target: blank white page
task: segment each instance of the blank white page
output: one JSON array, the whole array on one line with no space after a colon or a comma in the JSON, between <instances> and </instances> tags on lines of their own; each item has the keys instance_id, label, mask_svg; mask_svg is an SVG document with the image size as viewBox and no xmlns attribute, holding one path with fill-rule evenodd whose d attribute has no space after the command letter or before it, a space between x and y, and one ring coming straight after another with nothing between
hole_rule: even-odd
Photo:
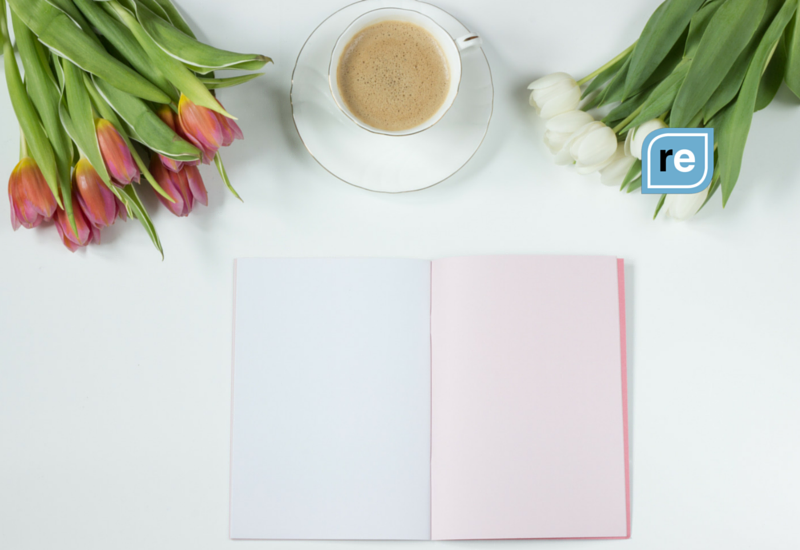
<instances>
[{"instance_id":1,"label":"blank white page","mask_svg":"<svg viewBox=\"0 0 800 550\"><path fill-rule=\"evenodd\" d=\"M432 534L434 539L487 539L625 537L627 533L624 362L622 351L622 264L614 257L565 257L509 256L456 258L433 261L432 274L433 414L432 493Z\"/></svg>"},{"instance_id":2,"label":"blank white page","mask_svg":"<svg viewBox=\"0 0 800 550\"><path fill-rule=\"evenodd\" d=\"M236 268L230 537L236 539L430 539L430 261L367 259L239 259Z\"/></svg>"}]
</instances>

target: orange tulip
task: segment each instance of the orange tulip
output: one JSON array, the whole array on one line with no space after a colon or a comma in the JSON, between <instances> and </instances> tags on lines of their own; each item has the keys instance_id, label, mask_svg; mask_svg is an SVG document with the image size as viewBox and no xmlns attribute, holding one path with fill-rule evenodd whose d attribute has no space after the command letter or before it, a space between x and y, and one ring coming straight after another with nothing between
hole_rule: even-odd
<instances>
[{"instance_id":1,"label":"orange tulip","mask_svg":"<svg viewBox=\"0 0 800 550\"><path fill-rule=\"evenodd\" d=\"M31 157L25 157L18 164L13 171L9 180L8 188L9 200L11 211L11 221L14 231L22 226L30 229L37 226L43 221L52 218L57 208L57 202L36 162Z\"/></svg>"},{"instance_id":2,"label":"orange tulip","mask_svg":"<svg viewBox=\"0 0 800 550\"><path fill-rule=\"evenodd\" d=\"M176 116L173 110L168 105L162 105L157 109L157 114L165 124L167 124L174 132L179 133ZM184 162L175 160L162 155L159 155L164 167L173 172L178 172L184 167Z\"/></svg>"},{"instance_id":3,"label":"orange tulip","mask_svg":"<svg viewBox=\"0 0 800 550\"><path fill-rule=\"evenodd\" d=\"M105 184L87 159L83 158L78 161L73 176L73 187L76 191L80 207L90 223L97 228L106 227L113 224L118 214L126 215L124 207L120 205L112 192Z\"/></svg>"},{"instance_id":4,"label":"orange tulip","mask_svg":"<svg viewBox=\"0 0 800 550\"><path fill-rule=\"evenodd\" d=\"M178 126L183 137L203 152L203 162L207 164L211 163L218 150L224 144L224 135L222 126L216 113L207 108L196 105L184 95L181 95L178 108Z\"/></svg>"},{"instance_id":5,"label":"orange tulip","mask_svg":"<svg viewBox=\"0 0 800 550\"><path fill-rule=\"evenodd\" d=\"M116 183L122 186L128 185L133 181L139 182L140 178L140 172L132 157L130 150L122 137L112 123L104 119L98 119L96 123L97 137L104 162L111 178Z\"/></svg>"},{"instance_id":6,"label":"orange tulip","mask_svg":"<svg viewBox=\"0 0 800 550\"><path fill-rule=\"evenodd\" d=\"M175 202L170 202L159 194L158 198L174 215L181 217L187 216L193 209L195 201L207 206L208 202L207 192L198 168L191 165L186 165L178 172L173 172L166 168L159 157L153 156L150 167L150 171L159 184Z\"/></svg>"},{"instance_id":7,"label":"orange tulip","mask_svg":"<svg viewBox=\"0 0 800 550\"><path fill-rule=\"evenodd\" d=\"M89 223L80 208L74 208L74 216L78 232L77 235L73 230L69 222L67 214L64 210L59 208L54 217L56 228L63 243L70 251L75 252L78 248L87 246L91 242L100 243L100 230ZM77 205L80 201L77 195L73 190L73 205Z\"/></svg>"}]
</instances>

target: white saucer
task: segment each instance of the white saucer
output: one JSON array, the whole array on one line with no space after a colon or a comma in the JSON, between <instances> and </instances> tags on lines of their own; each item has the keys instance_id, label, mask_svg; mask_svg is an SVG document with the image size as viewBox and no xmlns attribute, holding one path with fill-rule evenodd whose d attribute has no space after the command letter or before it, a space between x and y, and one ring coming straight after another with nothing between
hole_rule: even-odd
<instances>
[{"instance_id":1,"label":"white saucer","mask_svg":"<svg viewBox=\"0 0 800 550\"><path fill-rule=\"evenodd\" d=\"M360 128L337 107L329 90L328 69L331 54L338 37L352 21L367 11L388 7L414 9L430 17L456 38L472 32L441 8L416 0L365 0L345 7L333 14L320 24L309 37L300 52L293 72L290 96L294 121L301 140L314 158L330 173L345 182L372 191L394 193L414 191L430 187L450 177L469 161L483 142L492 116L494 92L490 67L482 49L478 47L469 48L462 53L462 79L458 95L450 109L436 125L421 133L405 136L388 136L375 134Z\"/></svg>"}]
</instances>

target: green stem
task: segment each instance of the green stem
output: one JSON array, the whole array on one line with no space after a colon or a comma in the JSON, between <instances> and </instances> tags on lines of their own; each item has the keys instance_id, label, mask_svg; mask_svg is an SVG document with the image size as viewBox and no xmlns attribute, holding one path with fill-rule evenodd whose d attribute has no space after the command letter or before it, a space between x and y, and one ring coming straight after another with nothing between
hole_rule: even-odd
<instances>
[{"instance_id":1,"label":"green stem","mask_svg":"<svg viewBox=\"0 0 800 550\"><path fill-rule=\"evenodd\" d=\"M581 86L587 83L601 73L607 68L617 62L632 51L636 44L636 41L632 45L618 55L613 59L598 69L582 79L578 81L578 85Z\"/></svg>"},{"instance_id":2,"label":"green stem","mask_svg":"<svg viewBox=\"0 0 800 550\"><path fill-rule=\"evenodd\" d=\"M2 36L2 43L0 43L0 47L4 46L6 41L10 40L8 30L7 19L7 11L6 4L5 0L0 0L0 33Z\"/></svg>"},{"instance_id":3,"label":"green stem","mask_svg":"<svg viewBox=\"0 0 800 550\"><path fill-rule=\"evenodd\" d=\"M27 141L26 142L25 135L20 127L20 160L29 156Z\"/></svg>"},{"instance_id":4,"label":"green stem","mask_svg":"<svg viewBox=\"0 0 800 550\"><path fill-rule=\"evenodd\" d=\"M620 132L624 128L639 115L645 105L643 104L640 106L614 128L613 131L616 134Z\"/></svg>"}]
</instances>

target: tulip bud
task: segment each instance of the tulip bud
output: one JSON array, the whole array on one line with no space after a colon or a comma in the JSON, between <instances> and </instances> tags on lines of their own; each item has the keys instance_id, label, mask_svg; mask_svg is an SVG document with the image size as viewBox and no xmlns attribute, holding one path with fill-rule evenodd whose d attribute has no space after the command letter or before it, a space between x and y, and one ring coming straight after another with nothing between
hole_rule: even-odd
<instances>
[{"instance_id":1,"label":"tulip bud","mask_svg":"<svg viewBox=\"0 0 800 550\"><path fill-rule=\"evenodd\" d=\"M581 98L581 90L576 81L569 74L559 72L541 78L531 83L528 87L531 91L529 102L543 118L549 119L557 115L577 109Z\"/></svg>"},{"instance_id":2,"label":"tulip bud","mask_svg":"<svg viewBox=\"0 0 800 550\"><path fill-rule=\"evenodd\" d=\"M81 158L78 162L73 175L73 188L75 189L80 207L90 223L97 228L111 226L114 222L118 213L117 199L105 184L87 159Z\"/></svg>"},{"instance_id":3,"label":"tulip bud","mask_svg":"<svg viewBox=\"0 0 800 550\"><path fill-rule=\"evenodd\" d=\"M89 223L83 213L81 208L74 208L74 217L78 232L74 233L65 210L58 208L54 217L56 228L63 243L70 251L75 252L78 248L87 246L91 242L100 243L100 231ZM73 205L77 204L80 200L75 192L73 192Z\"/></svg>"},{"instance_id":4,"label":"tulip bud","mask_svg":"<svg viewBox=\"0 0 800 550\"><path fill-rule=\"evenodd\" d=\"M216 113L204 107L196 105L184 95L181 95L178 108L178 125L181 135L203 152L203 162L207 164L212 162L217 152L224 142L223 128Z\"/></svg>"},{"instance_id":5,"label":"tulip bud","mask_svg":"<svg viewBox=\"0 0 800 550\"><path fill-rule=\"evenodd\" d=\"M96 123L97 137L103 159L110 176L114 182L122 186L128 185L133 181L139 182L140 178L140 172L133 159L127 144L112 123L104 119L98 119Z\"/></svg>"},{"instance_id":6,"label":"tulip bud","mask_svg":"<svg viewBox=\"0 0 800 550\"><path fill-rule=\"evenodd\" d=\"M217 113L215 113L222 129L223 137L222 147L228 147L237 139L244 139L243 133L238 125L234 120ZM217 101L222 107L221 102Z\"/></svg>"},{"instance_id":7,"label":"tulip bud","mask_svg":"<svg viewBox=\"0 0 800 550\"><path fill-rule=\"evenodd\" d=\"M583 111L577 110L573 110L558 115L548 120L545 125L546 130L544 137L544 141L546 145L550 150L552 154L557 155L562 151L564 146L570 137L577 131L594 120L591 115Z\"/></svg>"},{"instance_id":8,"label":"tulip bud","mask_svg":"<svg viewBox=\"0 0 800 550\"><path fill-rule=\"evenodd\" d=\"M691 194L668 194L663 205L663 209L666 215L678 221L685 221L691 218L698 212L705 202L711 189L707 188L699 193Z\"/></svg>"},{"instance_id":9,"label":"tulip bud","mask_svg":"<svg viewBox=\"0 0 800 550\"><path fill-rule=\"evenodd\" d=\"M625 145L625 149L626 153L640 160L642 157L642 147L647 136L652 132L660 129L667 128L667 125L659 119L654 119L640 125L639 127L631 129L626 136Z\"/></svg>"},{"instance_id":10,"label":"tulip bud","mask_svg":"<svg viewBox=\"0 0 800 550\"><path fill-rule=\"evenodd\" d=\"M17 165L10 176L8 189L12 228L16 230L21 226L29 229L37 226L44 220L48 220L53 217L57 207L57 202L36 162L31 157L25 157Z\"/></svg>"},{"instance_id":11,"label":"tulip bud","mask_svg":"<svg viewBox=\"0 0 800 550\"><path fill-rule=\"evenodd\" d=\"M159 184L175 202L170 202L159 194L157 198L175 215L181 217L187 216L192 210L196 201L204 205L208 203L206 189L199 171L196 166L187 165L179 172L173 172L166 169L159 157L153 156L150 167L150 171Z\"/></svg>"},{"instance_id":12,"label":"tulip bud","mask_svg":"<svg viewBox=\"0 0 800 550\"><path fill-rule=\"evenodd\" d=\"M168 105L162 105L157 109L157 114L165 124L171 128L174 132L178 133L179 131L174 111ZM164 167L173 172L179 172L184 165L184 162L175 160L162 155L159 155Z\"/></svg>"},{"instance_id":13,"label":"tulip bud","mask_svg":"<svg viewBox=\"0 0 800 550\"><path fill-rule=\"evenodd\" d=\"M578 173L585 175L604 168L611 160L617 149L617 140L614 131L600 121L595 121L584 126L572 135L557 158L557 163L565 154L575 161Z\"/></svg>"},{"instance_id":14,"label":"tulip bud","mask_svg":"<svg viewBox=\"0 0 800 550\"><path fill-rule=\"evenodd\" d=\"M604 168L600 169L601 181L604 185L619 187L635 162L636 158L625 154L625 148L623 143L619 143L615 152L610 161Z\"/></svg>"}]
</instances>

